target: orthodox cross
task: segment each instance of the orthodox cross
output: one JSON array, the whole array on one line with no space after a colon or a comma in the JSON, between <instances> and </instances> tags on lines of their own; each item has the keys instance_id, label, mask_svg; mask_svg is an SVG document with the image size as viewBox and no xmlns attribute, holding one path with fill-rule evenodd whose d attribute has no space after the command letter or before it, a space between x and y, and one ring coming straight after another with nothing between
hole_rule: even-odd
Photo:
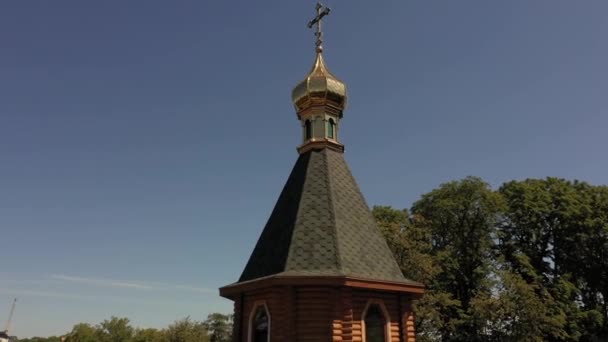
<instances>
[{"instance_id":1,"label":"orthodox cross","mask_svg":"<svg viewBox=\"0 0 608 342\"><path fill-rule=\"evenodd\" d=\"M308 23L308 27L311 28L316 24L316 31L315 35L317 38L316 43L316 47L317 52L322 52L322 30L321 26L322 22L322 18L330 13L330 8L324 6L318 1L316 8L317 14L315 18Z\"/></svg>"}]
</instances>

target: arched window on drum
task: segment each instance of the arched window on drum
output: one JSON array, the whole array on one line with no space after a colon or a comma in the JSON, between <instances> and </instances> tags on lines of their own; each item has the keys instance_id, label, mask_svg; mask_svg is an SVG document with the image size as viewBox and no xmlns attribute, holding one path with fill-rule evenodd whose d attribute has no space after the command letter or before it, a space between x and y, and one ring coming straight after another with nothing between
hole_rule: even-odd
<instances>
[{"instance_id":1,"label":"arched window on drum","mask_svg":"<svg viewBox=\"0 0 608 342\"><path fill-rule=\"evenodd\" d=\"M310 140L312 137L312 125L310 120L306 120L305 123L305 140Z\"/></svg>"},{"instance_id":2,"label":"arched window on drum","mask_svg":"<svg viewBox=\"0 0 608 342\"><path fill-rule=\"evenodd\" d=\"M330 118L328 121L327 126L327 137L330 139L335 139L335 128L336 128L334 120Z\"/></svg>"}]
</instances>

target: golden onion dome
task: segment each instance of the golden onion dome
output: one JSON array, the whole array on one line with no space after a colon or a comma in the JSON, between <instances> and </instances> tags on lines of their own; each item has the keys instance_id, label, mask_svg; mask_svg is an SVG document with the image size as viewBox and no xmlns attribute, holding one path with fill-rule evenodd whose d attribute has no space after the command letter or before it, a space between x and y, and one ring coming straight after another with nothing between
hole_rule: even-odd
<instances>
[{"instance_id":1,"label":"golden onion dome","mask_svg":"<svg viewBox=\"0 0 608 342\"><path fill-rule=\"evenodd\" d=\"M339 111L341 117L346 104L347 95L346 94L346 85L332 74L326 66L322 54L321 49L318 49L315 62L307 77L296 86L292 92L292 100L299 115L305 109L315 106L327 106L335 110Z\"/></svg>"}]
</instances>

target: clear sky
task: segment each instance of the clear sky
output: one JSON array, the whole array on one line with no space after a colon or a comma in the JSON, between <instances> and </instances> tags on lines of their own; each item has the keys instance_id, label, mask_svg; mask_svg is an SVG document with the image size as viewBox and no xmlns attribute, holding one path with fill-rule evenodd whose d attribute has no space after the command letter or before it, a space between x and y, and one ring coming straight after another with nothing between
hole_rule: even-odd
<instances>
[{"instance_id":1,"label":"clear sky","mask_svg":"<svg viewBox=\"0 0 608 342\"><path fill-rule=\"evenodd\" d=\"M231 302L218 296L217 288L237 280L297 156L301 133L290 99L291 88L304 77L314 60L313 35L305 26L314 13L314 1L172 1L140 0L70 1L0 1L0 313L0 321L5 321L13 295L19 297L13 332L22 337L63 333L79 322L97 323L112 315L127 316L139 327L162 327L179 318L204 319L209 312L231 312ZM325 24L325 58L331 70L348 84L350 98L341 128L346 157L369 203L408 207L422 194L447 181L471 175L480 176L495 187L508 180L552 176L583 180L596 184L608 184L608 65L608 1L537 0L381 1L331 0L332 12Z\"/></svg>"}]
</instances>

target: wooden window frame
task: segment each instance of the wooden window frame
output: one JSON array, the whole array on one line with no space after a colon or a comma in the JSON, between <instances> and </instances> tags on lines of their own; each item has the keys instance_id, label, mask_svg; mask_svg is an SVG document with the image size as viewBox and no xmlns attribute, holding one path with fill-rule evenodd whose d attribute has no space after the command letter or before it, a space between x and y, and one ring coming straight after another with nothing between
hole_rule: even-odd
<instances>
[{"instance_id":1,"label":"wooden window frame","mask_svg":"<svg viewBox=\"0 0 608 342\"><path fill-rule=\"evenodd\" d=\"M383 301L379 299L369 299L366 304L361 316L362 337L362 341L366 342L367 338L366 333L366 326L365 319L370 306L374 305L378 305L385 319L384 336L385 334L385 342L392 342L390 330L390 326L391 322L390 315Z\"/></svg>"},{"instance_id":2,"label":"wooden window frame","mask_svg":"<svg viewBox=\"0 0 608 342\"><path fill-rule=\"evenodd\" d=\"M265 312L268 317L268 331L267 342L270 342L271 332L271 326L272 320L271 316L270 311L268 308L266 301L255 301L252 309L250 312L248 321L248 336L247 340L248 342L252 342L253 336L252 337L253 328L252 324L253 324L254 317L256 312L259 307L264 307Z\"/></svg>"}]
</instances>

